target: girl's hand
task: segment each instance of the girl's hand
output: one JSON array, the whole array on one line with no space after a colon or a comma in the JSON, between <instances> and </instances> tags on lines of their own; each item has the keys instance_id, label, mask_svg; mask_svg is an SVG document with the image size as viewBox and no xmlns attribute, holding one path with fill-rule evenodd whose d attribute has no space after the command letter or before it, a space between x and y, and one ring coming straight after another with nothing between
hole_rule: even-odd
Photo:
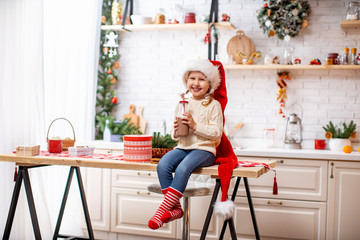
<instances>
[{"instance_id":1,"label":"girl's hand","mask_svg":"<svg viewBox=\"0 0 360 240\"><path fill-rule=\"evenodd\" d=\"M174 131L173 135L174 133L174 138L177 138L176 132L177 132L179 124L178 123L177 118L175 118L174 123Z\"/></svg>"},{"instance_id":2,"label":"girl's hand","mask_svg":"<svg viewBox=\"0 0 360 240\"><path fill-rule=\"evenodd\" d=\"M185 114L184 112L182 119L182 123L183 123L189 126L189 128L194 130L195 131L197 127L197 123L194 120L191 114L187 112Z\"/></svg>"}]
</instances>

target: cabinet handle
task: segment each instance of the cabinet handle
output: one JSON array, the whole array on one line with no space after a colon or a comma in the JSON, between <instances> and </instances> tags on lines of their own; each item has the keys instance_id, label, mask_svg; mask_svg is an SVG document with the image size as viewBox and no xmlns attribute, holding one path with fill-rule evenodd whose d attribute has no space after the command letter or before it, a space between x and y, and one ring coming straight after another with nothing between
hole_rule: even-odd
<instances>
[{"instance_id":1,"label":"cabinet handle","mask_svg":"<svg viewBox=\"0 0 360 240\"><path fill-rule=\"evenodd\" d=\"M282 205L283 204L282 201L272 201L268 200L267 203L267 204L272 205Z\"/></svg>"},{"instance_id":2,"label":"cabinet handle","mask_svg":"<svg viewBox=\"0 0 360 240\"><path fill-rule=\"evenodd\" d=\"M331 165L331 169L330 178L334 178L333 171L334 166L334 162L330 162L332 163L329 165Z\"/></svg>"},{"instance_id":3,"label":"cabinet handle","mask_svg":"<svg viewBox=\"0 0 360 240\"><path fill-rule=\"evenodd\" d=\"M277 160L277 163L283 164L284 162L284 160Z\"/></svg>"},{"instance_id":4,"label":"cabinet handle","mask_svg":"<svg viewBox=\"0 0 360 240\"><path fill-rule=\"evenodd\" d=\"M137 191L137 195L150 195L150 192L143 192Z\"/></svg>"},{"instance_id":5,"label":"cabinet handle","mask_svg":"<svg viewBox=\"0 0 360 240\"><path fill-rule=\"evenodd\" d=\"M151 176L151 175L150 171L149 173L145 173L139 172L136 174L139 176L143 175L146 176Z\"/></svg>"}]
</instances>

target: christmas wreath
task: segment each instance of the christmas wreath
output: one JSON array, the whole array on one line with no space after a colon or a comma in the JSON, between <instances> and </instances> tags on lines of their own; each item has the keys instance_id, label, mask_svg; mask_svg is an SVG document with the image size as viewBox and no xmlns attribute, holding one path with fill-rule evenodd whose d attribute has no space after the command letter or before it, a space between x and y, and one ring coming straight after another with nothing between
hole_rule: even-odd
<instances>
[{"instance_id":1,"label":"christmas wreath","mask_svg":"<svg viewBox=\"0 0 360 240\"><path fill-rule=\"evenodd\" d=\"M307 0L267 0L263 7L259 10L257 18L260 26L266 34L270 37L277 35L279 39L288 41L292 37L296 37L301 29L307 27L308 23L306 19L310 13L310 6Z\"/></svg>"}]
</instances>

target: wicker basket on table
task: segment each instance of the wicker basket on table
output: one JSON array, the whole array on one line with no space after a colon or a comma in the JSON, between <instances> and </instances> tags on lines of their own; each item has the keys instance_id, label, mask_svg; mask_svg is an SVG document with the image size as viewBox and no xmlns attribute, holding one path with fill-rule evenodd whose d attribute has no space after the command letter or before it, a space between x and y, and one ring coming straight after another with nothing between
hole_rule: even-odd
<instances>
[{"instance_id":1,"label":"wicker basket on table","mask_svg":"<svg viewBox=\"0 0 360 240\"><path fill-rule=\"evenodd\" d=\"M51 127L54 122L61 119L67 121L70 125L73 131L73 139L69 139L67 138L62 140L62 149L63 151L67 151L69 147L73 147L75 143L76 139L75 138L75 133L74 128L70 121L65 118L59 117L61 118L56 118L56 119L52 121L48 129L47 136L47 143L49 140L49 132Z\"/></svg>"},{"instance_id":2,"label":"wicker basket on table","mask_svg":"<svg viewBox=\"0 0 360 240\"><path fill-rule=\"evenodd\" d=\"M155 158L160 158L166 154L168 152L174 149L172 148L152 148L152 157Z\"/></svg>"}]
</instances>

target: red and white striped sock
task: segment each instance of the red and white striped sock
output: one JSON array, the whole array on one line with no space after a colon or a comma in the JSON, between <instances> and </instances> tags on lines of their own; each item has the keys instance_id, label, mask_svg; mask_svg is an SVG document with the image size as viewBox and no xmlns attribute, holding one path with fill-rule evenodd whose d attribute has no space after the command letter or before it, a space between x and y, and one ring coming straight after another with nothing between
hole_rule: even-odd
<instances>
[{"instance_id":1,"label":"red and white striped sock","mask_svg":"<svg viewBox=\"0 0 360 240\"><path fill-rule=\"evenodd\" d=\"M183 194L175 189L169 187L164 199L160 206L152 218L149 220L148 225L151 229L158 229L165 223L161 221L161 219L162 215L166 212L172 210L172 209L179 201Z\"/></svg>"},{"instance_id":2,"label":"red and white striped sock","mask_svg":"<svg viewBox=\"0 0 360 240\"><path fill-rule=\"evenodd\" d=\"M180 218L183 217L184 213L184 212L181 206L180 201L178 201L175 205L172 210L165 212L162 216L160 220L164 223L168 223L169 222Z\"/></svg>"}]
</instances>

